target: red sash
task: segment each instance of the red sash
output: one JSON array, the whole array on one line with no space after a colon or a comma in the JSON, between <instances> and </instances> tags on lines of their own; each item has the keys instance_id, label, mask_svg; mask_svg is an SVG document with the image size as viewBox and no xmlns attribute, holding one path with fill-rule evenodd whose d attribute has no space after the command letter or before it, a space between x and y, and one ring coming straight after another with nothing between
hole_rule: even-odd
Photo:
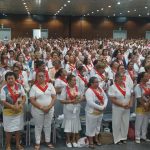
<instances>
[{"instance_id":1,"label":"red sash","mask_svg":"<svg viewBox=\"0 0 150 150\"><path fill-rule=\"evenodd\" d=\"M104 103L104 99L102 95L100 93L103 91L99 88L98 88L100 92L96 92L98 91L96 90L91 87L90 88L94 93L98 99L101 104L103 105Z\"/></svg>"},{"instance_id":2,"label":"red sash","mask_svg":"<svg viewBox=\"0 0 150 150\"><path fill-rule=\"evenodd\" d=\"M98 75L99 75L102 80L105 80L105 76L97 71L98 70L95 70Z\"/></svg>"},{"instance_id":3,"label":"red sash","mask_svg":"<svg viewBox=\"0 0 150 150\"><path fill-rule=\"evenodd\" d=\"M16 103L19 96L19 94L14 93L14 92L11 88L9 84L7 84L7 87L10 94L10 96L13 100L15 104ZM18 91L18 89L19 89L17 84L15 82L15 90Z\"/></svg>"},{"instance_id":4,"label":"red sash","mask_svg":"<svg viewBox=\"0 0 150 150\"><path fill-rule=\"evenodd\" d=\"M128 69L128 72L132 80L134 79L134 71L131 70L130 72Z\"/></svg>"},{"instance_id":5,"label":"red sash","mask_svg":"<svg viewBox=\"0 0 150 150\"><path fill-rule=\"evenodd\" d=\"M40 84L36 83L35 85L43 92L45 92L47 90L48 86L46 83L45 87L42 87Z\"/></svg>"},{"instance_id":6,"label":"red sash","mask_svg":"<svg viewBox=\"0 0 150 150\"><path fill-rule=\"evenodd\" d=\"M144 95L150 95L150 88L146 87L146 85L142 84L140 84L140 86L144 91Z\"/></svg>"},{"instance_id":7,"label":"red sash","mask_svg":"<svg viewBox=\"0 0 150 150\"><path fill-rule=\"evenodd\" d=\"M87 64L86 67L89 72L90 71L92 70L88 67L88 66ZM91 67L92 69L92 64L90 65Z\"/></svg>"},{"instance_id":8,"label":"red sash","mask_svg":"<svg viewBox=\"0 0 150 150\"><path fill-rule=\"evenodd\" d=\"M67 85L67 81L66 78L59 77L59 79L66 83Z\"/></svg>"},{"instance_id":9,"label":"red sash","mask_svg":"<svg viewBox=\"0 0 150 150\"><path fill-rule=\"evenodd\" d=\"M88 81L82 76L81 75L78 71L78 75L82 80L82 82L83 80L86 85L88 84Z\"/></svg>"},{"instance_id":10,"label":"red sash","mask_svg":"<svg viewBox=\"0 0 150 150\"><path fill-rule=\"evenodd\" d=\"M71 100L75 99L77 95L73 95L71 94L69 86L66 86L66 91L68 95L70 100ZM76 85L75 87L76 93L78 93L78 89Z\"/></svg>"},{"instance_id":11,"label":"red sash","mask_svg":"<svg viewBox=\"0 0 150 150\"><path fill-rule=\"evenodd\" d=\"M119 84L115 83L115 85L120 92L121 92L124 97L125 97L126 93L126 91L121 88ZM123 82L124 87L125 89L125 84Z\"/></svg>"}]
</instances>

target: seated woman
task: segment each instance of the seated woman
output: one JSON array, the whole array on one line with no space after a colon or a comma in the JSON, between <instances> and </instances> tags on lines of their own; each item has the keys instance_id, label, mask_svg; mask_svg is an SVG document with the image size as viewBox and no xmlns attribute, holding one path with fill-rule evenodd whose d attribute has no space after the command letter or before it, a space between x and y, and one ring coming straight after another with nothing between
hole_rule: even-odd
<instances>
[{"instance_id":1,"label":"seated woman","mask_svg":"<svg viewBox=\"0 0 150 150\"><path fill-rule=\"evenodd\" d=\"M11 150L11 135L14 131L15 132L16 140L16 149L19 150L23 150L23 148L20 144L20 130L22 130L24 125L23 114L23 109L25 102L26 97L25 96L25 92L22 86L16 82L16 74L13 72L7 72L5 76L5 79L7 84L2 87L1 92L1 99L3 106L4 104L3 115L4 130L6 133L6 150Z\"/></svg>"},{"instance_id":2,"label":"seated woman","mask_svg":"<svg viewBox=\"0 0 150 150\"><path fill-rule=\"evenodd\" d=\"M86 92L85 95L87 103L86 106L86 135L88 136L89 142L89 146L90 148L94 148L94 137L97 144L97 145L101 145L100 140L99 142L98 136L100 132L100 129L103 116L103 111L106 107L107 105L108 99L103 89L99 87L99 82L97 77L91 77L89 81L89 83L88 87L89 87Z\"/></svg>"},{"instance_id":3,"label":"seated woman","mask_svg":"<svg viewBox=\"0 0 150 150\"><path fill-rule=\"evenodd\" d=\"M78 147L77 142L79 138L79 132L81 129L80 116L79 118L80 110L80 103L83 99L78 90L78 87L76 85L76 79L74 75L69 75L67 78L68 85L64 88L63 89L61 93L60 98L61 102L64 106L63 108L64 118L62 126L64 128L64 132L66 133L67 138L66 143L67 147L72 147L73 144L73 147Z\"/></svg>"},{"instance_id":4,"label":"seated woman","mask_svg":"<svg viewBox=\"0 0 150 150\"><path fill-rule=\"evenodd\" d=\"M45 137L45 141L48 147L50 148L54 148L52 144L50 144L51 126L53 116L54 112L54 106L53 108L56 98L56 93L54 88L52 84L45 81L45 73L42 71L38 71L36 75L36 81L37 81L32 87L30 93L30 101L32 105L31 112L35 122L35 139L36 141L35 150L39 150L40 149L40 145L41 135L42 129L44 129Z\"/></svg>"}]
</instances>

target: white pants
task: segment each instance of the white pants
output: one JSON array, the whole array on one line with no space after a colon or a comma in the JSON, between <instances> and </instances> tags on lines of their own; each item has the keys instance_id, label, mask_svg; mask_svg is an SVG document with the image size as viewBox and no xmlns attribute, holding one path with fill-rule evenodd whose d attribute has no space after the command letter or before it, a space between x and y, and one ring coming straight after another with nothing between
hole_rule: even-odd
<instances>
[{"instance_id":1,"label":"white pants","mask_svg":"<svg viewBox=\"0 0 150 150\"><path fill-rule=\"evenodd\" d=\"M43 113L43 114L33 111L32 110L32 115L34 120L35 126L35 136L36 144L40 144L41 136L42 129L44 129L45 137L45 142L49 143L51 138L51 125L54 112L54 110L50 110L52 111L48 111L50 112L46 114Z\"/></svg>"},{"instance_id":2,"label":"white pants","mask_svg":"<svg viewBox=\"0 0 150 150\"><path fill-rule=\"evenodd\" d=\"M127 140L128 129L129 127L129 121L130 111L128 108L127 110L119 107L116 107L112 109L112 124L113 132L114 142L115 144L119 142L121 140Z\"/></svg>"},{"instance_id":3,"label":"white pants","mask_svg":"<svg viewBox=\"0 0 150 150\"><path fill-rule=\"evenodd\" d=\"M94 136L99 134L100 133L100 129L103 116L103 114L99 115L94 115L87 112L86 113L86 135L90 137L94 137Z\"/></svg>"},{"instance_id":4,"label":"white pants","mask_svg":"<svg viewBox=\"0 0 150 150\"><path fill-rule=\"evenodd\" d=\"M138 139L142 139L140 138L145 139L146 139L146 137L148 125L149 114L138 114L136 115L135 128L135 138Z\"/></svg>"}]
</instances>

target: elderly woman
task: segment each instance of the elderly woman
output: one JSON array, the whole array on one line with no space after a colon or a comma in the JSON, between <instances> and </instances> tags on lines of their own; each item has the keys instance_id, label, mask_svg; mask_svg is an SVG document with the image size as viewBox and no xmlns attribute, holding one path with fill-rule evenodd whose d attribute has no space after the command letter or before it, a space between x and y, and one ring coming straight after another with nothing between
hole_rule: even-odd
<instances>
[{"instance_id":1,"label":"elderly woman","mask_svg":"<svg viewBox=\"0 0 150 150\"><path fill-rule=\"evenodd\" d=\"M103 111L106 107L108 100L106 95L104 91L100 86L99 88L99 82L97 77L91 77L89 81L89 87L86 92L85 94L87 103L86 106L86 135L88 136L89 140L89 146L90 148L94 148L94 137L97 144L97 145L101 145L100 140L99 142L98 136L100 132L100 129L103 116Z\"/></svg>"},{"instance_id":2,"label":"elderly woman","mask_svg":"<svg viewBox=\"0 0 150 150\"><path fill-rule=\"evenodd\" d=\"M6 133L6 150L11 150L11 135L14 131L15 132L16 138L16 149L19 150L23 150L23 148L20 144L20 130L22 130L24 125L23 122L24 122L23 117L23 107L25 103L25 92L23 88L20 84L16 83L16 74L12 72L7 72L5 76L5 79L7 84L2 87L1 92L1 100L4 107L3 112L3 116L4 130Z\"/></svg>"},{"instance_id":3,"label":"elderly woman","mask_svg":"<svg viewBox=\"0 0 150 150\"><path fill-rule=\"evenodd\" d=\"M67 78L68 85L64 88L63 89L60 96L61 103L64 105L63 110L64 114L64 118L62 126L64 128L64 132L66 133L67 138L66 143L67 147L76 147L78 146L77 143L79 136L79 132L81 129L81 125L79 116L80 112L80 103L82 100L83 99L79 92L78 87L76 85L76 80L75 76L71 75L70 74Z\"/></svg>"},{"instance_id":4,"label":"elderly woman","mask_svg":"<svg viewBox=\"0 0 150 150\"><path fill-rule=\"evenodd\" d=\"M109 88L108 94L113 105L112 106L112 124L113 132L114 142L115 144L119 144L126 143L128 131L129 125L130 107L132 106L133 100L133 90L132 90L127 86L126 85L123 80L123 75L119 73L116 73L115 77L115 81L113 85Z\"/></svg>"},{"instance_id":5,"label":"elderly woman","mask_svg":"<svg viewBox=\"0 0 150 150\"><path fill-rule=\"evenodd\" d=\"M31 112L35 122L35 139L36 141L35 150L39 150L40 149L40 145L41 135L42 129L44 129L45 137L45 141L47 145L49 148L53 148L53 146L54 145L50 144L51 126L51 124L53 116L54 110L54 105L56 97L56 93L54 88L52 84L45 81L45 73L41 71L38 71L36 75L36 81L37 81L32 87L30 93L30 101L32 105Z\"/></svg>"}]
</instances>

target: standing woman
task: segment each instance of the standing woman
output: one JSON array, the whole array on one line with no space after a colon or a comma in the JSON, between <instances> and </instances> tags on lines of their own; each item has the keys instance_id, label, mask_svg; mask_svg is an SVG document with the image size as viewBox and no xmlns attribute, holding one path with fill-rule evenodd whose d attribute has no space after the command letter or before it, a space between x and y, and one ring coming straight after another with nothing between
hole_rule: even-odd
<instances>
[{"instance_id":1,"label":"standing woman","mask_svg":"<svg viewBox=\"0 0 150 150\"><path fill-rule=\"evenodd\" d=\"M32 105L31 112L35 122L35 139L36 141L35 150L39 150L40 148L41 133L42 129L44 129L45 137L45 141L48 148L54 148L52 144L50 144L51 126L54 110L54 105L56 97L56 93L54 88L52 84L45 81L45 73L41 71L38 71L36 75L36 81L37 81L32 87L30 93L30 101Z\"/></svg>"},{"instance_id":2,"label":"standing woman","mask_svg":"<svg viewBox=\"0 0 150 150\"><path fill-rule=\"evenodd\" d=\"M86 75L86 71L85 66L81 65L80 65L77 70L76 83L79 89L79 92L84 95L85 93L86 88L87 90L88 78Z\"/></svg>"},{"instance_id":3,"label":"standing woman","mask_svg":"<svg viewBox=\"0 0 150 150\"><path fill-rule=\"evenodd\" d=\"M3 86L1 90L1 100L4 107L3 112L3 116L4 130L6 133L6 150L11 150L11 135L14 131L15 132L16 140L16 149L19 150L23 150L23 148L20 144L20 130L22 130L24 125L23 122L23 107L25 103L25 92L23 88L20 84L16 83L16 74L12 72L7 72L5 76L6 83L7 84Z\"/></svg>"},{"instance_id":4,"label":"standing woman","mask_svg":"<svg viewBox=\"0 0 150 150\"><path fill-rule=\"evenodd\" d=\"M135 94L136 102L136 113L135 130L135 137L136 143L140 143L140 141L141 139L145 141L147 140L146 138L148 123L149 118L150 98L150 88L147 84L147 83L149 79L149 74L145 72L138 74L138 78L137 80L138 84L136 86L134 90Z\"/></svg>"},{"instance_id":5,"label":"standing woman","mask_svg":"<svg viewBox=\"0 0 150 150\"><path fill-rule=\"evenodd\" d=\"M54 84L57 96L57 98L55 106L55 111L56 113L54 114L59 115L63 114L62 106L60 102L60 96L63 88L67 86L67 80L66 79L67 75L67 71L63 68L60 68L58 72L57 71L55 75L56 81L55 79L55 84Z\"/></svg>"},{"instance_id":6,"label":"standing woman","mask_svg":"<svg viewBox=\"0 0 150 150\"><path fill-rule=\"evenodd\" d=\"M67 147L78 147L77 142L79 138L79 132L81 129L81 125L79 116L80 112L80 103L82 100L83 99L79 92L78 87L76 85L76 79L74 75L70 75L67 77L67 81L68 85L64 88L63 89L61 93L60 100L61 98L61 103L64 104L63 110L64 116L64 118L62 126L64 128L64 132L65 132L67 137L66 142Z\"/></svg>"},{"instance_id":7,"label":"standing woman","mask_svg":"<svg viewBox=\"0 0 150 150\"><path fill-rule=\"evenodd\" d=\"M101 145L100 140L99 142L98 136L100 132L100 129L103 116L103 111L106 107L108 100L106 95L104 91L100 86L99 88L99 82L97 77L91 77L89 81L89 88L87 90L85 94L87 103L86 106L86 135L88 136L89 140L89 147L94 148L94 137L97 144L97 145Z\"/></svg>"},{"instance_id":8,"label":"standing woman","mask_svg":"<svg viewBox=\"0 0 150 150\"><path fill-rule=\"evenodd\" d=\"M128 131L129 125L129 123L130 109L132 105L133 101L133 90L132 90L127 86L126 85L123 81L123 75L119 73L118 72L115 76L115 81L113 85L109 88L108 94L113 105L112 106L112 125L113 131L114 143L117 144L126 143Z\"/></svg>"}]
</instances>

